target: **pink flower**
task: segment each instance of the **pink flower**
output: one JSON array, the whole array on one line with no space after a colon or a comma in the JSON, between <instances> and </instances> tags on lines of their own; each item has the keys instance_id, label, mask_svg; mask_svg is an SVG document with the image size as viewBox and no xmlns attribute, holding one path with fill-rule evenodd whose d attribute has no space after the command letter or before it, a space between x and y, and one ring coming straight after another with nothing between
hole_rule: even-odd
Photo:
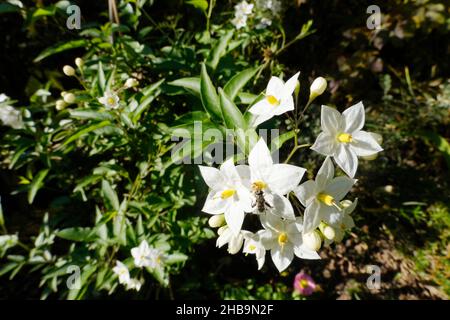
<instances>
[{"instance_id":1,"label":"pink flower","mask_svg":"<svg viewBox=\"0 0 450 320\"><path fill-rule=\"evenodd\" d=\"M307 296L311 295L315 290L316 286L316 285L314 281L310 276L303 272L299 272L295 277L294 284L294 289L302 295Z\"/></svg>"}]
</instances>

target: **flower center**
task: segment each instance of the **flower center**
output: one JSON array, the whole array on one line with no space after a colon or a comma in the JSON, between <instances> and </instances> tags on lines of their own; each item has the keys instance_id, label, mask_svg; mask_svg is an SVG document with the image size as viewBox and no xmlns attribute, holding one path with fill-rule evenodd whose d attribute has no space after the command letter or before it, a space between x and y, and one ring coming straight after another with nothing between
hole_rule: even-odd
<instances>
[{"instance_id":1,"label":"flower center","mask_svg":"<svg viewBox=\"0 0 450 320\"><path fill-rule=\"evenodd\" d=\"M267 101L273 106L277 106L281 103L280 102L276 97L272 95L267 95L269 96L266 96Z\"/></svg>"},{"instance_id":2,"label":"flower center","mask_svg":"<svg viewBox=\"0 0 450 320\"><path fill-rule=\"evenodd\" d=\"M347 133L342 133L337 136L338 141L342 143L349 143L353 141L351 140L353 140L351 135Z\"/></svg>"},{"instance_id":3,"label":"flower center","mask_svg":"<svg viewBox=\"0 0 450 320\"><path fill-rule=\"evenodd\" d=\"M299 286L303 289L308 287L309 285L309 284L308 280L304 279L303 279L299 281Z\"/></svg>"},{"instance_id":4,"label":"flower center","mask_svg":"<svg viewBox=\"0 0 450 320\"><path fill-rule=\"evenodd\" d=\"M250 251L254 251L256 248L256 246L254 245L249 245L249 249Z\"/></svg>"},{"instance_id":5,"label":"flower center","mask_svg":"<svg viewBox=\"0 0 450 320\"><path fill-rule=\"evenodd\" d=\"M111 105L113 105L115 102L114 98L110 97L108 98L107 99L107 103Z\"/></svg>"},{"instance_id":6,"label":"flower center","mask_svg":"<svg viewBox=\"0 0 450 320\"><path fill-rule=\"evenodd\" d=\"M288 241L288 238L286 233L285 232L281 232L283 233L280 233L278 237L278 241L279 245L283 247Z\"/></svg>"},{"instance_id":7,"label":"flower center","mask_svg":"<svg viewBox=\"0 0 450 320\"><path fill-rule=\"evenodd\" d=\"M221 198L223 199L226 199L233 196L236 192L236 190L232 189L226 189L228 190L224 190L221 194Z\"/></svg>"},{"instance_id":8,"label":"flower center","mask_svg":"<svg viewBox=\"0 0 450 320\"><path fill-rule=\"evenodd\" d=\"M320 193L317 195L317 199L322 202L329 206L335 205L334 204L334 198L330 195L324 193Z\"/></svg>"},{"instance_id":9,"label":"flower center","mask_svg":"<svg viewBox=\"0 0 450 320\"><path fill-rule=\"evenodd\" d=\"M252 183L252 189L256 191L259 191L266 188L267 186L268 185L264 182L260 180L256 180L256 181Z\"/></svg>"}]
</instances>

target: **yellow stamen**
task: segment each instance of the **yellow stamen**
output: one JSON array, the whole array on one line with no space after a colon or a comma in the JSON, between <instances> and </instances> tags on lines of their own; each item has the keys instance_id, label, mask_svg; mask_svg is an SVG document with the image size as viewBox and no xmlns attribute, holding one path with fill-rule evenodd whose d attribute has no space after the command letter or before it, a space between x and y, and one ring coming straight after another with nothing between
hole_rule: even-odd
<instances>
[{"instance_id":1,"label":"yellow stamen","mask_svg":"<svg viewBox=\"0 0 450 320\"><path fill-rule=\"evenodd\" d=\"M236 193L236 190L232 189L226 189L228 190L224 190L221 194L221 198L223 199L226 199L232 196Z\"/></svg>"},{"instance_id":2,"label":"yellow stamen","mask_svg":"<svg viewBox=\"0 0 450 320\"><path fill-rule=\"evenodd\" d=\"M252 183L252 189L256 191L262 190L266 188L267 186L268 185L264 182L260 180L256 180L256 181Z\"/></svg>"},{"instance_id":3,"label":"yellow stamen","mask_svg":"<svg viewBox=\"0 0 450 320\"><path fill-rule=\"evenodd\" d=\"M306 286L307 288L309 284L308 280L304 279L303 279L299 281L299 284L302 289L306 288Z\"/></svg>"},{"instance_id":4,"label":"yellow stamen","mask_svg":"<svg viewBox=\"0 0 450 320\"><path fill-rule=\"evenodd\" d=\"M329 206L332 206L334 203L335 202L333 197L330 195L324 193L320 193L317 195L317 199L322 202Z\"/></svg>"},{"instance_id":5,"label":"yellow stamen","mask_svg":"<svg viewBox=\"0 0 450 320\"><path fill-rule=\"evenodd\" d=\"M352 136L350 134L346 133L342 133L337 136L338 141L342 143L348 143L352 142Z\"/></svg>"},{"instance_id":6,"label":"yellow stamen","mask_svg":"<svg viewBox=\"0 0 450 320\"><path fill-rule=\"evenodd\" d=\"M111 105L115 103L115 102L114 98L110 97L107 99L107 103Z\"/></svg>"},{"instance_id":7,"label":"yellow stamen","mask_svg":"<svg viewBox=\"0 0 450 320\"><path fill-rule=\"evenodd\" d=\"M254 251L256 248L257 247L253 245L249 245L249 249L250 251Z\"/></svg>"},{"instance_id":8,"label":"yellow stamen","mask_svg":"<svg viewBox=\"0 0 450 320\"><path fill-rule=\"evenodd\" d=\"M279 245L283 247L288 241L288 238L286 233L285 232L281 232L283 233L280 233L278 237L278 241Z\"/></svg>"},{"instance_id":9,"label":"yellow stamen","mask_svg":"<svg viewBox=\"0 0 450 320\"><path fill-rule=\"evenodd\" d=\"M273 106L277 106L281 103L280 102L276 97L272 95L267 95L269 96L266 96L267 101Z\"/></svg>"}]
</instances>

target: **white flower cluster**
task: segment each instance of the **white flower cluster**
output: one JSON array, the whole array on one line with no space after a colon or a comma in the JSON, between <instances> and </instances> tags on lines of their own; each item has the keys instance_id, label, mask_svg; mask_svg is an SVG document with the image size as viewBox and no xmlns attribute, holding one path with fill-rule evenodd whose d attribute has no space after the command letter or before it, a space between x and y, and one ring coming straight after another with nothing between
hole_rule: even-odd
<instances>
[{"instance_id":1,"label":"white flower cluster","mask_svg":"<svg viewBox=\"0 0 450 320\"><path fill-rule=\"evenodd\" d=\"M144 268L155 269L160 267L164 260L165 256L162 251L155 248L150 247L147 241L143 240L139 246L131 249L131 254L134 260L134 265L139 268ZM118 277L119 283L125 285L128 290L135 289L133 290L139 291L144 281L142 280L131 278L130 273L128 267L124 263L120 261L116 261L116 265L113 269L113 271Z\"/></svg>"},{"instance_id":2,"label":"white flower cluster","mask_svg":"<svg viewBox=\"0 0 450 320\"><path fill-rule=\"evenodd\" d=\"M274 164L268 147L263 139L259 140L249 153L247 165L235 165L232 159L226 161L218 168L200 166L201 175L210 189L202 211L212 215L210 226L219 227L217 243L218 248L228 244L228 252L233 255L240 251L243 245L243 253L255 255L260 270L264 264L266 251L270 251L272 261L280 272L287 268L295 256L304 259L321 259L318 253L323 241L327 244L341 241L345 231L355 226L350 215L356 206L357 201L343 200L356 181L353 177L356 173L358 162L357 156L367 156L376 154L382 150L373 134L363 131L365 110L361 102L340 113L331 107L322 106L321 119L322 131L311 149L326 156L314 180L309 180L300 185L306 169L288 164ZM277 77L272 77L268 84L264 98L248 110L256 116L255 126L275 116L294 109L293 93L296 87L299 72L285 83ZM263 229L253 232L243 229L244 220L249 214L257 217ZM326 89L326 81L322 78L311 87L314 98ZM292 202L295 196L305 209L301 210L299 204L295 202L298 211L303 211L303 216L296 216ZM335 177L335 169L331 157L347 175Z\"/></svg>"},{"instance_id":3,"label":"white flower cluster","mask_svg":"<svg viewBox=\"0 0 450 320\"><path fill-rule=\"evenodd\" d=\"M254 6L255 5L247 3L245 0L234 6L235 8L235 15L231 22L236 28L236 29L240 29L245 27L247 25L247 21L248 17L252 14L252 11Z\"/></svg>"},{"instance_id":4,"label":"white flower cluster","mask_svg":"<svg viewBox=\"0 0 450 320\"><path fill-rule=\"evenodd\" d=\"M22 116L20 111L9 105L8 106L9 97L6 95L2 93L1 95L0 93L0 120L2 121L3 125L11 127L14 129L20 129L24 127Z\"/></svg>"}]
</instances>

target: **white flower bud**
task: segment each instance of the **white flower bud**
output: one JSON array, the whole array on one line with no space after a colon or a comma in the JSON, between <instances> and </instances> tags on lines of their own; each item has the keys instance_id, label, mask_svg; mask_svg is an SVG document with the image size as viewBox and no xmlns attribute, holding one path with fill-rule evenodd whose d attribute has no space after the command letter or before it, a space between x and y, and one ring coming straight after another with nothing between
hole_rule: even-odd
<instances>
[{"instance_id":1,"label":"white flower bud","mask_svg":"<svg viewBox=\"0 0 450 320\"><path fill-rule=\"evenodd\" d=\"M310 101L311 101L321 94L326 90L327 86L327 81L322 77L317 77L313 82L310 87Z\"/></svg>"},{"instance_id":2,"label":"white flower bud","mask_svg":"<svg viewBox=\"0 0 450 320\"><path fill-rule=\"evenodd\" d=\"M324 227L326 228L323 228L323 232L322 232L325 238L329 240L333 240L334 239L336 235L335 231L332 227L328 226Z\"/></svg>"},{"instance_id":3,"label":"white flower bud","mask_svg":"<svg viewBox=\"0 0 450 320\"><path fill-rule=\"evenodd\" d=\"M340 201L340 203L341 207L346 208L350 206L353 202L349 200L344 200Z\"/></svg>"},{"instance_id":4,"label":"white flower bud","mask_svg":"<svg viewBox=\"0 0 450 320\"><path fill-rule=\"evenodd\" d=\"M209 220L208 221L209 226L212 228L217 228L222 227L225 223L225 219L223 214L219 214L221 215L215 215L211 216Z\"/></svg>"},{"instance_id":5,"label":"white flower bud","mask_svg":"<svg viewBox=\"0 0 450 320\"><path fill-rule=\"evenodd\" d=\"M82 58L78 57L75 59L75 63L77 67L81 69L84 66L84 62Z\"/></svg>"},{"instance_id":6,"label":"white flower bud","mask_svg":"<svg viewBox=\"0 0 450 320\"><path fill-rule=\"evenodd\" d=\"M136 87L138 85L138 81L137 80L133 78L128 78L130 79L127 79L124 86L126 87L124 88L129 88Z\"/></svg>"},{"instance_id":7,"label":"white flower bud","mask_svg":"<svg viewBox=\"0 0 450 320\"><path fill-rule=\"evenodd\" d=\"M310 249L314 251L316 251L320 249L322 242L322 240L320 234L315 230L313 231L305 234L304 233L302 237L303 239L303 243Z\"/></svg>"},{"instance_id":8,"label":"white flower bud","mask_svg":"<svg viewBox=\"0 0 450 320\"><path fill-rule=\"evenodd\" d=\"M59 110L63 110L66 106L66 102L63 100L57 100L56 103L56 109Z\"/></svg>"},{"instance_id":9,"label":"white flower bud","mask_svg":"<svg viewBox=\"0 0 450 320\"><path fill-rule=\"evenodd\" d=\"M75 102L76 100L76 96L72 93L66 93L63 97L64 102L68 103L66 104L71 104Z\"/></svg>"},{"instance_id":10,"label":"white flower bud","mask_svg":"<svg viewBox=\"0 0 450 320\"><path fill-rule=\"evenodd\" d=\"M74 76L75 74L75 70L72 66L66 65L63 68L63 73L67 76Z\"/></svg>"},{"instance_id":11,"label":"white flower bud","mask_svg":"<svg viewBox=\"0 0 450 320\"><path fill-rule=\"evenodd\" d=\"M223 232L229 227L225 225L225 226L220 227L217 231L217 232L220 237L223 233Z\"/></svg>"},{"instance_id":12,"label":"white flower bud","mask_svg":"<svg viewBox=\"0 0 450 320\"><path fill-rule=\"evenodd\" d=\"M386 185L384 188L385 192L388 193L392 193L394 191L394 187L391 185Z\"/></svg>"},{"instance_id":13,"label":"white flower bud","mask_svg":"<svg viewBox=\"0 0 450 320\"><path fill-rule=\"evenodd\" d=\"M61 97L63 97L68 93L65 91L63 91L60 93Z\"/></svg>"}]
</instances>

